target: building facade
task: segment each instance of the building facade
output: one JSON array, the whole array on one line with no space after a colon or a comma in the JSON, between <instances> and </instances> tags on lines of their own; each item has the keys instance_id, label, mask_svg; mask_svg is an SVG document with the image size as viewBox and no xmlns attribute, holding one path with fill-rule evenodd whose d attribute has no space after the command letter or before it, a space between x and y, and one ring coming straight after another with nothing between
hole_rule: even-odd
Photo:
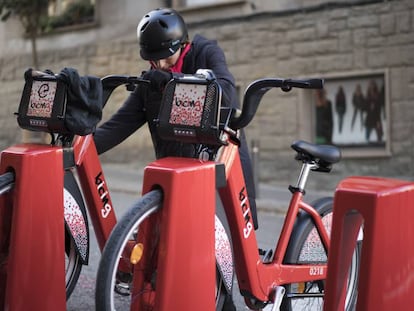
<instances>
[{"instance_id":1,"label":"building facade","mask_svg":"<svg viewBox=\"0 0 414 311\"><path fill-rule=\"evenodd\" d=\"M189 23L190 37L197 33L218 41L225 52L228 64L235 77L242 99L244 89L254 80L267 77L288 78L323 78L325 82L325 100L331 107L329 129L326 131L326 118L320 118L321 97L313 91L296 90L286 93L279 90L271 90L265 95L255 118L246 130L248 141L258 147L259 153L255 155L256 172L262 181L284 184L294 183L299 167L290 148L292 141L300 139L316 142L334 143L342 148L343 160L334 167L332 174L316 174L311 185L330 190L343 178L350 175L373 175L412 179L414 175L414 2L407 0L381 1L247 1L209 0L137 1L128 0L118 1L97 0L95 4L95 21L87 26L59 31L42 36L38 40L38 50L41 67L57 71L64 67L75 67L82 74L102 76L110 74L125 74L136 75L147 68L147 64L139 59L136 37L136 26L142 14L156 7L173 5ZM31 63L30 44L22 36L16 19L0 25L0 82L0 117L3 130L0 134L0 145L2 149L20 140L21 134L13 114L17 109L23 85L23 72ZM106 161L150 161L153 157L150 139L146 129L141 129L129 139L102 157ZM118 91L105 109L105 118L115 111L125 97L125 91ZM359 87L364 98L363 104L357 104L354 95Z\"/></svg>"}]
</instances>

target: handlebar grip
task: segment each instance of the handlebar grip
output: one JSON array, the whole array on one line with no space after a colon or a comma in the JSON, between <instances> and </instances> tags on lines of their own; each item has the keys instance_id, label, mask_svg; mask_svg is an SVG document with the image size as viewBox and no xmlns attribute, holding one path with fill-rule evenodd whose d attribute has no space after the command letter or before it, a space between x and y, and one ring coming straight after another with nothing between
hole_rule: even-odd
<instances>
[{"instance_id":1,"label":"handlebar grip","mask_svg":"<svg viewBox=\"0 0 414 311\"><path fill-rule=\"evenodd\" d=\"M322 89L324 84L324 80L315 78L313 79L300 80L288 79L283 81L283 84L290 87L290 89L294 87L308 89Z\"/></svg>"},{"instance_id":2,"label":"handlebar grip","mask_svg":"<svg viewBox=\"0 0 414 311\"><path fill-rule=\"evenodd\" d=\"M246 89L243 100L242 112L240 116L235 118L231 122L230 127L236 130L247 126L253 118L257 110L259 104L264 94L272 88L281 88L283 91L288 92L294 87L309 89L322 89L324 83L323 79L302 79L304 80L287 79L268 78L257 80L251 83Z\"/></svg>"},{"instance_id":3,"label":"handlebar grip","mask_svg":"<svg viewBox=\"0 0 414 311\"><path fill-rule=\"evenodd\" d=\"M308 80L309 86L306 88L318 89L322 89L324 86L324 80L322 79L310 79Z\"/></svg>"},{"instance_id":4,"label":"handlebar grip","mask_svg":"<svg viewBox=\"0 0 414 311\"><path fill-rule=\"evenodd\" d=\"M103 105L104 107L113 91L118 87L122 85L126 85L126 86L129 91L133 91L136 85L141 84L147 84L150 82L149 81L136 76L118 75L110 75L106 76L101 79L103 90Z\"/></svg>"}]
</instances>

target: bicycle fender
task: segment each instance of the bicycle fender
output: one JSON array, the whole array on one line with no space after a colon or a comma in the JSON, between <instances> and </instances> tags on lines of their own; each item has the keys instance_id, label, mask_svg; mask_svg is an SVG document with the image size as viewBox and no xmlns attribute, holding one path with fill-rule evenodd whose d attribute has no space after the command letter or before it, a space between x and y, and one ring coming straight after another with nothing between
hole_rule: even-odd
<instances>
[{"instance_id":1,"label":"bicycle fender","mask_svg":"<svg viewBox=\"0 0 414 311\"><path fill-rule=\"evenodd\" d=\"M68 230L70 237L75 243L77 253L79 254L82 264L87 265L89 257L89 230L86 210L83 198L72 172L68 170L65 172L64 181L64 212L65 226Z\"/></svg>"},{"instance_id":2,"label":"bicycle fender","mask_svg":"<svg viewBox=\"0 0 414 311\"><path fill-rule=\"evenodd\" d=\"M233 262L233 258L231 246L230 241L223 225L217 215L215 217L215 254L217 266L220 273L224 281L226 289L229 294L232 292L232 287L234 271Z\"/></svg>"},{"instance_id":3,"label":"bicycle fender","mask_svg":"<svg viewBox=\"0 0 414 311\"><path fill-rule=\"evenodd\" d=\"M301 210L299 213L294 225L292 233L287 249L284 260L284 263L294 263L295 259L291 256L295 248L293 246L297 244L297 241L301 239L304 231L309 225L313 223L311 216L307 213ZM315 210L321 215L333 207L333 197L324 197L320 198L310 204L315 208Z\"/></svg>"},{"instance_id":4,"label":"bicycle fender","mask_svg":"<svg viewBox=\"0 0 414 311\"><path fill-rule=\"evenodd\" d=\"M305 228L307 227L310 222L313 222L311 217L305 212L301 210L296 221L292 235L292 237L298 238L300 238L295 236L300 236L304 229ZM328 209L333 207L333 201L334 201L333 197L324 197L317 199L311 203L311 207L312 205L318 212L321 216ZM363 239L363 232L362 228L361 228L358 235L357 240L360 243Z\"/></svg>"}]
</instances>

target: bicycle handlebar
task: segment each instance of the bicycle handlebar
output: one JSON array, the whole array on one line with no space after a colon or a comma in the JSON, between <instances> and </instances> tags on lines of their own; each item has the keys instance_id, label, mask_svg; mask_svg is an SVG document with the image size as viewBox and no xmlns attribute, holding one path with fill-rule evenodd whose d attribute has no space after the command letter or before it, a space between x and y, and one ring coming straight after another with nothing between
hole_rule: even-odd
<instances>
[{"instance_id":1,"label":"bicycle handlebar","mask_svg":"<svg viewBox=\"0 0 414 311\"><path fill-rule=\"evenodd\" d=\"M233 117L230 127L235 130L246 127L252 120L256 112L262 98L266 92L272 88L280 88L286 92L290 91L292 88L321 89L323 88L324 80L316 78L314 79L302 79L304 80L292 79L265 78L252 82L246 89L244 96L242 110L240 115ZM137 84L150 83L150 82L140 77L123 75L109 75L102 78L103 96L103 106L104 106L112 93L116 88L122 85L126 85L127 90L133 91Z\"/></svg>"},{"instance_id":2,"label":"bicycle handlebar","mask_svg":"<svg viewBox=\"0 0 414 311\"><path fill-rule=\"evenodd\" d=\"M272 88L280 88L286 92L290 91L293 87L309 89L323 89L324 79L306 79L302 80L290 79L265 78L252 82L246 89L243 100L243 104L241 114L238 116L232 119L230 127L236 130L247 126L253 118L256 112L263 95Z\"/></svg>"},{"instance_id":3,"label":"bicycle handlebar","mask_svg":"<svg viewBox=\"0 0 414 311\"><path fill-rule=\"evenodd\" d=\"M125 84L128 91L133 91L136 85L140 84L149 83L151 83L148 81L136 76L118 75L110 75L106 76L101 79L103 90L103 108L114 90L118 87Z\"/></svg>"}]
</instances>

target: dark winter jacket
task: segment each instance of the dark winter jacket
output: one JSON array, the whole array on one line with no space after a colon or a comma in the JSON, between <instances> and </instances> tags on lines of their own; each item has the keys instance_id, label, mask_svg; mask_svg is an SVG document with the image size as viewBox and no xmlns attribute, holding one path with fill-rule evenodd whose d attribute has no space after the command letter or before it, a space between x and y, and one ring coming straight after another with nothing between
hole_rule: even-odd
<instances>
[{"instance_id":1,"label":"dark winter jacket","mask_svg":"<svg viewBox=\"0 0 414 311\"><path fill-rule=\"evenodd\" d=\"M158 116L158 112L160 108L162 94L151 90L147 85L140 85L136 89L127 99L121 108L107 121L96 130L94 137L98 152L100 154L114 147L123 141L143 125L148 122L148 124L154 146L156 158L161 158L167 156L192 156L195 152L195 145L162 140L157 134L156 125L154 121ZM222 106L239 107L234 78L228 70L224 54L222 50L215 41L209 40L196 34L191 44L191 48L184 58L182 73L187 74L193 74L199 69L211 69L214 73L222 89ZM240 153L248 192L255 223L257 226L254 189L252 172L249 155L245 139L242 139L242 144L240 148Z\"/></svg>"}]
</instances>

